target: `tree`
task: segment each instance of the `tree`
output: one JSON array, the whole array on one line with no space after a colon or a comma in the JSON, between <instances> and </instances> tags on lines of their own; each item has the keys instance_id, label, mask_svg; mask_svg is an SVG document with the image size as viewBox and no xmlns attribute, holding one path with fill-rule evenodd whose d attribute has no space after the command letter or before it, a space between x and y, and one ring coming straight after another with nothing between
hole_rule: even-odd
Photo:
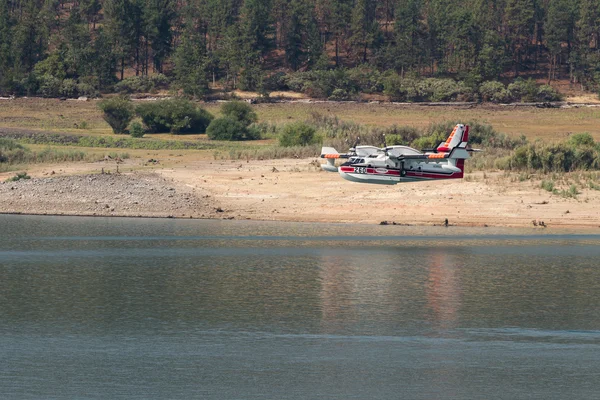
<instances>
[{"instance_id":1,"label":"tree","mask_svg":"<svg viewBox=\"0 0 600 400\"><path fill-rule=\"evenodd\" d=\"M289 23L286 34L285 47L286 59L288 63L293 70L297 70L302 64L314 65L322 54L322 46L316 20L314 16L314 9L311 9L307 3L300 0L294 0L291 4L289 11Z\"/></svg>"},{"instance_id":2,"label":"tree","mask_svg":"<svg viewBox=\"0 0 600 400\"><path fill-rule=\"evenodd\" d=\"M139 75L142 69L140 63L142 34L143 34L143 0L106 0L104 6L105 22L106 29L112 40L116 57L120 60L120 79L124 79L124 70L126 65L132 64L135 70L136 76Z\"/></svg>"},{"instance_id":3,"label":"tree","mask_svg":"<svg viewBox=\"0 0 600 400\"><path fill-rule=\"evenodd\" d=\"M206 67L206 48L202 37L194 28L193 21L189 21L181 37L181 41L175 52L173 59L174 65L174 72L177 85L183 89L184 93L192 96L199 97L208 92L208 84Z\"/></svg>"},{"instance_id":4,"label":"tree","mask_svg":"<svg viewBox=\"0 0 600 400\"><path fill-rule=\"evenodd\" d=\"M354 54L357 61L367 62L368 49L372 47L379 31L376 19L375 20L376 2L373 0L356 0L355 5L352 11L351 26L352 34L350 38L350 42L353 49Z\"/></svg>"},{"instance_id":5,"label":"tree","mask_svg":"<svg viewBox=\"0 0 600 400\"><path fill-rule=\"evenodd\" d=\"M75 78L82 76L91 75L93 71L94 51L92 39L86 21L83 20L77 6L73 7L62 31L63 37L63 43L65 44L64 55L65 64L69 76Z\"/></svg>"},{"instance_id":6,"label":"tree","mask_svg":"<svg viewBox=\"0 0 600 400\"><path fill-rule=\"evenodd\" d=\"M115 82L116 78L115 74L117 65L116 55L113 49L112 41L104 28L100 28L97 32L94 44L94 58L93 62L94 74L97 79L99 89L105 89L111 86Z\"/></svg>"},{"instance_id":7,"label":"tree","mask_svg":"<svg viewBox=\"0 0 600 400\"><path fill-rule=\"evenodd\" d=\"M578 46L575 52L572 54L575 78L585 86L591 86L597 79L597 75L600 71L600 3L595 0L580 0L579 17L576 24L578 33L577 31Z\"/></svg>"},{"instance_id":8,"label":"tree","mask_svg":"<svg viewBox=\"0 0 600 400\"><path fill-rule=\"evenodd\" d=\"M147 5L143 10L143 14L146 48L145 55L146 75L147 69L149 53L147 49L148 43L150 43L155 71L163 73L163 63L171 53L172 47L172 25L176 14L174 0L147 0Z\"/></svg>"},{"instance_id":9,"label":"tree","mask_svg":"<svg viewBox=\"0 0 600 400\"><path fill-rule=\"evenodd\" d=\"M571 1L567 0L555 0L549 3L545 26L546 38L546 44L548 48L548 56L550 64L548 75L548 82L557 78L557 64L560 64L560 57L563 52L563 43L567 43L567 59L568 59L571 46L573 39L575 23L575 17L571 5Z\"/></svg>"},{"instance_id":10,"label":"tree","mask_svg":"<svg viewBox=\"0 0 600 400\"><path fill-rule=\"evenodd\" d=\"M35 64L44 57L48 41L48 28L45 23L44 14L46 10L41 6L37 0L25 0L24 4L22 3L20 12L14 27L12 35L12 52L15 63L14 72L17 77L21 77L31 72Z\"/></svg>"},{"instance_id":11,"label":"tree","mask_svg":"<svg viewBox=\"0 0 600 400\"><path fill-rule=\"evenodd\" d=\"M420 64L423 58L423 50L425 46L426 36L426 28L423 23L422 18L422 4L420 0L407 0L396 5L395 21L393 35L393 43L387 48L387 66L401 72Z\"/></svg>"},{"instance_id":12,"label":"tree","mask_svg":"<svg viewBox=\"0 0 600 400\"><path fill-rule=\"evenodd\" d=\"M8 0L0 0L0 94L12 86L12 64L13 64L11 48L11 23L8 11Z\"/></svg>"},{"instance_id":13,"label":"tree","mask_svg":"<svg viewBox=\"0 0 600 400\"><path fill-rule=\"evenodd\" d=\"M525 56L529 54L529 45L533 31L534 25L534 4L533 0L506 0L505 12L507 35L513 56L513 68L516 76L518 75Z\"/></svg>"}]
</instances>

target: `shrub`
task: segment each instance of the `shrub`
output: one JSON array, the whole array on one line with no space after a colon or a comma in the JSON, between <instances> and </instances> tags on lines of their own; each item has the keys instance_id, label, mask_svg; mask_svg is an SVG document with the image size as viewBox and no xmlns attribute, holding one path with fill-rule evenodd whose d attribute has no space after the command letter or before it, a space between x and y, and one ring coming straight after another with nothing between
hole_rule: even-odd
<instances>
[{"instance_id":1,"label":"shrub","mask_svg":"<svg viewBox=\"0 0 600 400\"><path fill-rule=\"evenodd\" d=\"M560 94L554 88L549 85L542 85L538 88L537 95L537 100L540 101L544 102L551 101L558 101L562 100L562 98Z\"/></svg>"},{"instance_id":2,"label":"shrub","mask_svg":"<svg viewBox=\"0 0 600 400\"><path fill-rule=\"evenodd\" d=\"M221 112L223 116L228 117L234 120L240 122L244 126L248 126L252 123L257 122L258 118L256 114L248 103L241 101L232 101L223 104L221 108Z\"/></svg>"},{"instance_id":3,"label":"shrub","mask_svg":"<svg viewBox=\"0 0 600 400\"><path fill-rule=\"evenodd\" d=\"M168 86L169 82L168 78L162 74L158 74L150 76L134 76L126 78L119 82L115 86L115 90L121 93L125 93L129 94L136 93L145 93L154 92L156 88L165 88Z\"/></svg>"},{"instance_id":4,"label":"shrub","mask_svg":"<svg viewBox=\"0 0 600 400\"><path fill-rule=\"evenodd\" d=\"M167 89L169 86L170 82L169 78L165 75L161 73L157 73L148 77L149 80L151 81L155 88L163 89Z\"/></svg>"},{"instance_id":5,"label":"shrub","mask_svg":"<svg viewBox=\"0 0 600 400\"><path fill-rule=\"evenodd\" d=\"M445 131L435 131L420 137L416 139L411 143L411 147L418 149L430 149L435 148L449 136Z\"/></svg>"},{"instance_id":6,"label":"shrub","mask_svg":"<svg viewBox=\"0 0 600 400\"><path fill-rule=\"evenodd\" d=\"M212 120L213 116L205 110L194 105L191 101L183 99L169 99L145 103L137 106L136 110L137 114L141 117L143 122L150 131L156 133L163 133L170 132L174 134L185 133L204 133Z\"/></svg>"},{"instance_id":7,"label":"shrub","mask_svg":"<svg viewBox=\"0 0 600 400\"><path fill-rule=\"evenodd\" d=\"M542 180L541 184L541 188L549 192L553 192L555 190L554 183L555 182L551 181Z\"/></svg>"},{"instance_id":8,"label":"shrub","mask_svg":"<svg viewBox=\"0 0 600 400\"><path fill-rule=\"evenodd\" d=\"M26 173L28 172L20 172L22 173L18 173L14 176L7 179L6 182L15 182L15 181L31 179L31 177Z\"/></svg>"},{"instance_id":9,"label":"shrub","mask_svg":"<svg viewBox=\"0 0 600 400\"><path fill-rule=\"evenodd\" d=\"M481 94L482 100L487 102L502 103L510 101L508 97L509 93L501 82L495 81L486 81L481 84L479 88L479 93Z\"/></svg>"},{"instance_id":10,"label":"shrub","mask_svg":"<svg viewBox=\"0 0 600 400\"><path fill-rule=\"evenodd\" d=\"M77 85L77 92L79 96L96 97L98 96L98 90L92 85L88 83L80 83L78 84Z\"/></svg>"},{"instance_id":11,"label":"shrub","mask_svg":"<svg viewBox=\"0 0 600 400\"><path fill-rule=\"evenodd\" d=\"M383 91L384 87L381 78L381 73L376 68L365 66L361 66L347 70L347 77L350 85L365 93L379 93Z\"/></svg>"},{"instance_id":12,"label":"shrub","mask_svg":"<svg viewBox=\"0 0 600 400\"><path fill-rule=\"evenodd\" d=\"M125 133L127 127L134 115L134 107L130 100L127 97L119 96L101 101L98 106L103 112L105 121L110 125L114 133L118 134Z\"/></svg>"},{"instance_id":13,"label":"shrub","mask_svg":"<svg viewBox=\"0 0 600 400\"><path fill-rule=\"evenodd\" d=\"M568 142L571 145L575 147L586 146L594 146L595 142L591 134L587 133L580 133L574 134L569 137Z\"/></svg>"},{"instance_id":14,"label":"shrub","mask_svg":"<svg viewBox=\"0 0 600 400\"><path fill-rule=\"evenodd\" d=\"M399 75L393 73L384 78L383 84L384 90L385 95L389 96L390 100L398 102L403 102L408 100L408 91Z\"/></svg>"},{"instance_id":15,"label":"shrub","mask_svg":"<svg viewBox=\"0 0 600 400\"><path fill-rule=\"evenodd\" d=\"M23 146L15 141L11 139L4 138L0 138L0 163L9 163L9 164L22 162L25 158L26 153L28 150Z\"/></svg>"},{"instance_id":16,"label":"shrub","mask_svg":"<svg viewBox=\"0 0 600 400\"><path fill-rule=\"evenodd\" d=\"M46 97L58 97L60 93L61 85L61 81L60 79L48 74L44 74L39 79L39 93Z\"/></svg>"},{"instance_id":17,"label":"shrub","mask_svg":"<svg viewBox=\"0 0 600 400\"><path fill-rule=\"evenodd\" d=\"M279 144L284 147L299 146L305 146L322 142L322 138L316 134L316 129L313 127L303 122L297 122L285 125L279 136Z\"/></svg>"},{"instance_id":18,"label":"shrub","mask_svg":"<svg viewBox=\"0 0 600 400\"><path fill-rule=\"evenodd\" d=\"M517 100L524 102L533 102L537 100L538 86L536 82L532 79L524 80L518 77L514 82L508 85L508 90L512 99Z\"/></svg>"},{"instance_id":19,"label":"shrub","mask_svg":"<svg viewBox=\"0 0 600 400\"><path fill-rule=\"evenodd\" d=\"M333 70L315 70L304 72L298 72L290 74L285 77L285 84L292 90L305 93L311 97L318 98L326 98L332 95L333 91L337 89L345 90L350 96L354 96L358 92L360 88L358 83L350 78L347 70L343 69L337 69Z\"/></svg>"},{"instance_id":20,"label":"shrub","mask_svg":"<svg viewBox=\"0 0 600 400\"><path fill-rule=\"evenodd\" d=\"M67 69L61 56L60 52L54 52L47 57L43 60L36 63L33 70L36 76L42 76L47 75L55 77L59 80L65 79L67 75L66 72Z\"/></svg>"},{"instance_id":21,"label":"shrub","mask_svg":"<svg viewBox=\"0 0 600 400\"><path fill-rule=\"evenodd\" d=\"M60 95L64 97L73 98L78 97L78 89L76 81L73 79L66 79L62 81L60 88Z\"/></svg>"},{"instance_id":22,"label":"shrub","mask_svg":"<svg viewBox=\"0 0 600 400\"><path fill-rule=\"evenodd\" d=\"M401 126L394 125L381 131L381 134L385 135L385 139L386 145L390 146L395 145L408 145L415 140L420 137L420 133L418 129L413 127L405 126Z\"/></svg>"},{"instance_id":23,"label":"shrub","mask_svg":"<svg viewBox=\"0 0 600 400\"><path fill-rule=\"evenodd\" d=\"M130 136L136 138L140 138L144 136L144 130L142 126L139 122L133 122L130 127L129 132L130 130Z\"/></svg>"},{"instance_id":24,"label":"shrub","mask_svg":"<svg viewBox=\"0 0 600 400\"><path fill-rule=\"evenodd\" d=\"M221 117L213 120L207 128L206 133L211 140L220 140L229 141L242 140L246 138L246 134L247 128L241 122L229 117Z\"/></svg>"},{"instance_id":25,"label":"shrub","mask_svg":"<svg viewBox=\"0 0 600 400\"><path fill-rule=\"evenodd\" d=\"M455 100L461 91L458 83L451 79L443 79L429 78L420 82L419 88L420 96L425 100L436 102L449 101Z\"/></svg>"},{"instance_id":26,"label":"shrub","mask_svg":"<svg viewBox=\"0 0 600 400\"><path fill-rule=\"evenodd\" d=\"M282 90L287 90L291 89L287 85L286 80L286 76L285 72L277 72L265 78L263 82L264 88L271 91Z\"/></svg>"},{"instance_id":27,"label":"shrub","mask_svg":"<svg viewBox=\"0 0 600 400\"><path fill-rule=\"evenodd\" d=\"M334 89L332 93L329 97L329 100L338 101L350 100L350 96L346 90L342 89Z\"/></svg>"}]
</instances>

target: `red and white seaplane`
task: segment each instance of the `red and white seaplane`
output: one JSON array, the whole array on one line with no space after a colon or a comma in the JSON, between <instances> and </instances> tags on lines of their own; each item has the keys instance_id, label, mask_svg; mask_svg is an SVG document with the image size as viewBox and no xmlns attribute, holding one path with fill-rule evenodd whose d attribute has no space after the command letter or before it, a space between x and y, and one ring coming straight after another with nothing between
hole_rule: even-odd
<instances>
[{"instance_id":1,"label":"red and white seaplane","mask_svg":"<svg viewBox=\"0 0 600 400\"><path fill-rule=\"evenodd\" d=\"M348 153L340 154L332 147L323 147L321 157L327 160L326 164L321 165L323 170L331 172L338 172L344 179L355 182L393 185L402 182L426 181L442 179L458 179L463 178L464 170L464 160L470 158L470 152L477 150L467 148L469 127L462 124L457 124L446 141L441 143L436 149L420 151L410 147L397 145L380 148L373 146L356 146L350 149ZM336 159L348 159L337 168L335 163Z\"/></svg>"}]
</instances>

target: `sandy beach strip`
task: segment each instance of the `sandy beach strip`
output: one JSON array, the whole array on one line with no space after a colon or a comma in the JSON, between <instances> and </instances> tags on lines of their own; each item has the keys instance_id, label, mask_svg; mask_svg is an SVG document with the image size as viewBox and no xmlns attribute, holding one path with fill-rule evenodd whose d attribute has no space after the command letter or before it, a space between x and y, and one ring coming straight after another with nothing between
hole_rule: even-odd
<instances>
[{"instance_id":1,"label":"sandy beach strip","mask_svg":"<svg viewBox=\"0 0 600 400\"><path fill-rule=\"evenodd\" d=\"M30 170L31 179L14 182L4 182L15 173L0 173L0 213L147 217L242 219L311 222L424 225L442 225L447 218L451 226L472 226L540 227L540 221L548 228L600 229L600 191L582 188L576 198L566 198L543 190L539 183L542 177L522 181L501 173L473 173L460 180L407 183L392 186L360 184L345 181L336 174L321 171L315 159L251 161L211 160L203 159L146 167L138 160L129 160L117 174L114 164L74 163L53 166L41 165Z\"/></svg>"}]
</instances>

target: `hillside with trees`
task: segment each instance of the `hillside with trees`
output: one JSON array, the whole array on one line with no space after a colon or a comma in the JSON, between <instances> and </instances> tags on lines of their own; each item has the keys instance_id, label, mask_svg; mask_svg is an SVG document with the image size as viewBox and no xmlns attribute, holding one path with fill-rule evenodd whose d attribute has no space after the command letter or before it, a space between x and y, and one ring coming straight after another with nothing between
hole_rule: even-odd
<instances>
[{"instance_id":1,"label":"hillside with trees","mask_svg":"<svg viewBox=\"0 0 600 400\"><path fill-rule=\"evenodd\" d=\"M556 96L552 89L519 79L533 76L548 83L559 79L566 80L586 90L597 91L600 80L600 2L595 0L167 0L0 0L0 94L57 97L93 96L109 92L131 93L167 89L198 98L208 95L209 88L238 89L267 93L274 90L295 90L316 97L345 100L363 93L383 93L393 99L410 101L431 100L553 100Z\"/></svg>"}]
</instances>

